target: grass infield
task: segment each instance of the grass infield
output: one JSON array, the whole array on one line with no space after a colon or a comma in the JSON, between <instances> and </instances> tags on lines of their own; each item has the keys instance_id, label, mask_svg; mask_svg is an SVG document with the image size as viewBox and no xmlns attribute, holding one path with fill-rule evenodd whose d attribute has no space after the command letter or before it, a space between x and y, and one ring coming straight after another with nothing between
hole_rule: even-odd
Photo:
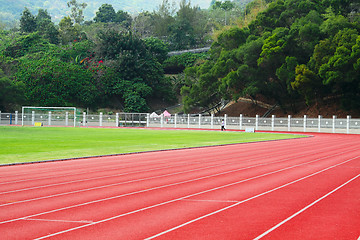
<instances>
[{"instance_id":1,"label":"grass infield","mask_svg":"<svg viewBox=\"0 0 360 240\"><path fill-rule=\"evenodd\" d=\"M136 152L193 147L216 145L248 142L274 140L303 137L299 135L283 134L257 133L232 132L187 130L162 130L140 129L102 128L77 128L55 127L12 127L0 126L0 164L5 164L60 159L116 154Z\"/></svg>"}]
</instances>

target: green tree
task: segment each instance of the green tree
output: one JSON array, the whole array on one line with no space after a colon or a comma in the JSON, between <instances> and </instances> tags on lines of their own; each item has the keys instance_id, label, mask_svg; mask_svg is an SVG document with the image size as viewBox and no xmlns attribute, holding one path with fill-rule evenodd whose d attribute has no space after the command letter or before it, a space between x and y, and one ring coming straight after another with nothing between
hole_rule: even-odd
<instances>
[{"instance_id":1,"label":"green tree","mask_svg":"<svg viewBox=\"0 0 360 240\"><path fill-rule=\"evenodd\" d=\"M219 36L217 41L223 49L228 50L235 49L239 47L241 45L245 43L247 38L249 34L247 30L245 29L241 29L237 27L233 27L228 30L224 30Z\"/></svg>"},{"instance_id":2,"label":"green tree","mask_svg":"<svg viewBox=\"0 0 360 240\"><path fill-rule=\"evenodd\" d=\"M68 44L68 43L76 41L79 37L80 36L80 32L78 28L75 26L74 25L70 17L65 17L60 21L59 26L59 34L62 44Z\"/></svg>"},{"instance_id":3,"label":"green tree","mask_svg":"<svg viewBox=\"0 0 360 240\"><path fill-rule=\"evenodd\" d=\"M83 10L87 7L87 3L80 3L76 1L78 0L69 0L71 1L67 2L67 6L72 9L71 10L70 17L73 19L74 23L81 24L84 20Z\"/></svg>"},{"instance_id":4,"label":"green tree","mask_svg":"<svg viewBox=\"0 0 360 240\"><path fill-rule=\"evenodd\" d=\"M196 41L195 33L193 24L195 21L197 9L195 7L191 7L190 2L187 3L186 0L182 0L180 3L180 8L177 13L174 21L170 26L169 24L170 36L171 40L170 45L175 49L183 49L190 48L195 45Z\"/></svg>"},{"instance_id":5,"label":"green tree","mask_svg":"<svg viewBox=\"0 0 360 240\"><path fill-rule=\"evenodd\" d=\"M17 80L23 82L25 85L25 96L26 100L34 105L53 106L71 106L92 107L96 105L96 100L98 93L96 86L93 81L92 72L70 62L64 62L59 59L50 53L47 53L39 56L28 57L21 60L18 66L18 70L15 75Z\"/></svg>"},{"instance_id":6,"label":"green tree","mask_svg":"<svg viewBox=\"0 0 360 240\"><path fill-rule=\"evenodd\" d=\"M130 13L124 12L126 11L119 10L116 14L115 22L119 23L127 29L129 29L132 23L132 17L128 14Z\"/></svg>"},{"instance_id":7,"label":"green tree","mask_svg":"<svg viewBox=\"0 0 360 240\"><path fill-rule=\"evenodd\" d=\"M20 81L14 81L4 74L4 73L0 68L0 108L4 111L12 111L17 108L17 105L20 105L24 103L24 88L25 88L24 84Z\"/></svg>"},{"instance_id":8,"label":"green tree","mask_svg":"<svg viewBox=\"0 0 360 240\"><path fill-rule=\"evenodd\" d=\"M114 99L118 102L123 103L125 109L132 109L135 111L145 110L145 106L141 103L147 102L150 98L167 99L173 99L170 82L164 77L162 67L157 59L158 49L151 45L147 45L144 40L139 38L130 32L127 33L111 30L106 32L102 32L99 36L100 40L97 53L99 58L104 59L104 65L106 65L102 82L105 84L105 88L110 98ZM136 98L140 104L135 110L129 104L134 102Z\"/></svg>"},{"instance_id":9,"label":"green tree","mask_svg":"<svg viewBox=\"0 0 360 240\"><path fill-rule=\"evenodd\" d=\"M35 16L32 14L28 8L25 8L23 12L22 13L20 20L20 30L23 32L30 33L36 31L36 27L37 28Z\"/></svg>"},{"instance_id":10,"label":"green tree","mask_svg":"<svg viewBox=\"0 0 360 240\"><path fill-rule=\"evenodd\" d=\"M168 45L159 39L157 38L149 37L151 38L146 38L145 37L144 42L148 50L152 53L154 58L160 63L162 63L167 59L169 50L168 49Z\"/></svg>"},{"instance_id":11,"label":"green tree","mask_svg":"<svg viewBox=\"0 0 360 240\"><path fill-rule=\"evenodd\" d=\"M305 98L307 104L310 105L315 100L317 103L320 99L321 95L320 93L321 89L321 80L318 76L317 74L310 70L307 66L302 64L297 66L295 72L296 76L294 81L290 83L292 87L295 90L299 91Z\"/></svg>"},{"instance_id":12,"label":"green tree","mask_svg":"<svg viewBox=\"0 0 360 240\"><path fill-rule=\"evenodd\" d=\"M59 42L59 32L55 26L53 22L51 22L51 17L48 13L47 10L39 9L36 18L37 31L39 31L45 38L49 39L50 43L54 44L58 44Z\"/></svg>"},{"instance_id":13,"label":"green tree","mask_svg":"<svg viewBox=\"0 0 360 240\"><path fill-rule=\"evenodd\" d=\"M115 22L117 18L116 12L115 11L112 5L108 4L102 4L98 11L96 12L96 16L94 17L94 21L97 22L102 22L106 23L111 22Z\"/></svg>"}]
</instances>

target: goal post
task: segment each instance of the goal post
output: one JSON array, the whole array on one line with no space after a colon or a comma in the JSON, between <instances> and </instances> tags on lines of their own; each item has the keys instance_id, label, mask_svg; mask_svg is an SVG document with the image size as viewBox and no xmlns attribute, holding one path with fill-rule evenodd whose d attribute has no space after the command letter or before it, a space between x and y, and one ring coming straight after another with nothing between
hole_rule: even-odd
<instances>
[{"instance_id":1,"label":"goal post","mask_svg":"<svg viewBox=\"0 0 360 240\"><path fill-rule=\"evenodd\" d=\"M30 125L33 126L72 126L76 127L76 107L42 107L26 106L22 106L22 126Z\"/></svg>"}]
</instances>

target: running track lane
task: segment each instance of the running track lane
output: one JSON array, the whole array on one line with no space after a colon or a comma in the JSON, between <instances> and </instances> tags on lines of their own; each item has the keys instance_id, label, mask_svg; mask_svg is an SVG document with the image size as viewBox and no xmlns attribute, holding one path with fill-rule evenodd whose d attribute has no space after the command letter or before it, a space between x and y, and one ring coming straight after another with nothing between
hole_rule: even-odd
<instances>
[{"instance_id":1,"label":"running track lane","mask_svg":"<svg viewBox=\"0 0 360 240\"><path fill-rule=\"evenodd\" d=\"M132 155L104 158L8 167L0 167L0 178L4 184L0 184L0 235L2 239L263 239L357 239L360 235L360 217L358 211L360 204L360 149L357 144L360 139L358 135L346 135L317 134L312 138L258 143Z\"/></svg>"}]
</instances>

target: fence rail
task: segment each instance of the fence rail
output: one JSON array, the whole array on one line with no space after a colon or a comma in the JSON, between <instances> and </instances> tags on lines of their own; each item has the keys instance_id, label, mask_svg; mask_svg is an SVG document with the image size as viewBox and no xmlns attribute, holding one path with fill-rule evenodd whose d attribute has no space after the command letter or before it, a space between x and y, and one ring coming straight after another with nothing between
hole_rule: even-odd
<instances>
[{"instance_id":1,"label":"fence rail","mask_svg":"<svg viewBox=\"0 0 360 240\"><path fill-rule=\"evenodd\" d=\"M241 114L237 117L229 117L226 115L222 117L208 116L185 114L179 115L152 117L147 113L118 113L110 115L100 114L89 114L84 113L76 115L75 120L73 115L64 113L64 116L52 114L36 114L34 113L26 115L22 120L20 112L8 113L4 113L0 111L0 125L39 125L40 122L42 126L71 126L84 127L88 126L95 127L148 127L175 128L220 129L222 120L224 120L226 129L246 130L246 128L254 128L254 130L275 131L317 132L347 133L360 134L360 119L354 119L349 116L346 118L338 118L334 115L333 118L323 118L321 115L316 118L310 118L306 115L301 118L294 118L291 116L278 118L273 115L264 119L257 115L256 117L246 117Z\"/></svg>"}]
</instances>

